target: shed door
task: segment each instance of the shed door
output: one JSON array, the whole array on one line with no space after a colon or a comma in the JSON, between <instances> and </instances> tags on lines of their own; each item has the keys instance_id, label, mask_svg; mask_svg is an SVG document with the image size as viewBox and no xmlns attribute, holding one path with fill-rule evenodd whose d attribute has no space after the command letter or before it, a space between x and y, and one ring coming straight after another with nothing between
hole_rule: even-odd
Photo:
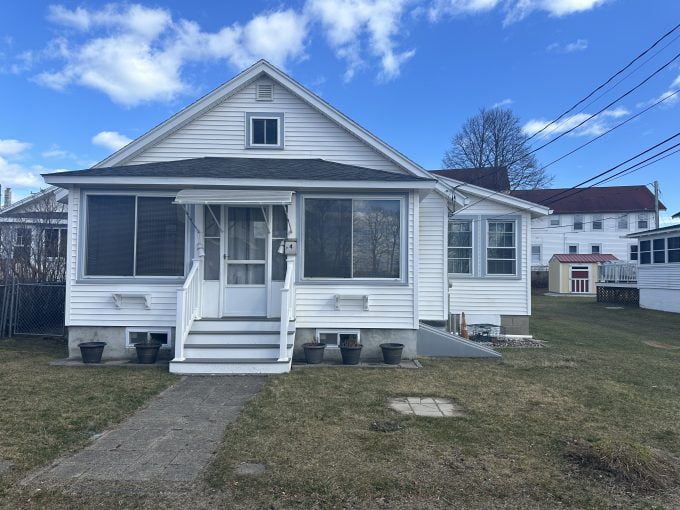
<instances>
[{"instance_id":1,"label":"shed door","mask_svg":"<svg viewBox=\"0 0 680 510\"><path fill-rule=\"evenodd\" d=\"M589 266L570 266L570 293L589 293L590 291L589 287L590 283L590 273Z\"/></svg>"}]
</instances>

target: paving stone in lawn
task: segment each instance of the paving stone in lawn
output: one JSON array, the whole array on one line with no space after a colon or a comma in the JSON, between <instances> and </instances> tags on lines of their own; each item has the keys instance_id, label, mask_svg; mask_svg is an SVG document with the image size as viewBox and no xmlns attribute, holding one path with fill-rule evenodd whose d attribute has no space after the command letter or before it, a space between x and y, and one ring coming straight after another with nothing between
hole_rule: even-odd
<instances>
[{"instance_id":1,"label":"paving stone in lawn","mask_svg":"<svg viewBox=\"0 0 680 510\"><path fill-rule=\"evenodd\" d=\"M462 408L449 399L436 397L396 397L388 399L389 407L401 414L428 417L459 417L466 416Z\"/></svg>"}]
</instances>

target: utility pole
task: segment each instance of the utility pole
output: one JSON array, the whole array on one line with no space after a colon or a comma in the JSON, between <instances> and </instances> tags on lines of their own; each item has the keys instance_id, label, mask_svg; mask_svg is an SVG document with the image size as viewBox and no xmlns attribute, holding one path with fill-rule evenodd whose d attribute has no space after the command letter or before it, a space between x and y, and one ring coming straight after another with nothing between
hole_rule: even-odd
<instances>
[{"instance_id":1,"label":"utility pole","mask_svg":"<svg viewBox=\"0 0 680 510\"><path fill-rule=\"evenodd\" d=\"M660 222L659 213L659 183L656 179L653 184L654 184L655 204L655 227L653 228L659 228L659 220Z\"/></svg>"}]
</instances>

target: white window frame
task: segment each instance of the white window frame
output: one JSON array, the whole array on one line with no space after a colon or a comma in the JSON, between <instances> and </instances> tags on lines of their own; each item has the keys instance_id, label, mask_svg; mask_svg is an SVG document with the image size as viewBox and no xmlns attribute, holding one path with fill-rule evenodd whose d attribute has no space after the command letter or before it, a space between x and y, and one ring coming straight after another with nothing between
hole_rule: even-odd
<instances>
[{"instance_id":1,"label":"white window frame","mask_svg":"<svg viewBox=\"0 0 680 510\"><path fill-rule=\"evenodd\" d=\"M644 265L649 265L653 264L653 258L652 239L644 239L639 241L638 259L638 263ZM649 250L642 250L642 243L647 242L649 243ZM649 262L643 262L643 254L648 254L649 258Z\"/></svg>"},{"instance_id":2,"label":"white window frame","mask_svg":"<svg viewBox=\"0 0 680 510\"><path fill-rule=\"evenodd\" d=\"M484 243L485 250L484 255L484 259L483 276L493 278L517 278L520 274L520 243L519 232L518 232L520 224L517 219L488 218L485 227L486 227ZM513 234L514 241L512 247L495 247L489 246L489 239L490 231L489 227L490 223L513 223ZM512 273L488 273L488 264L490 260L514 260L515 264L515 271ZM515 249L515 257L512 259L506 259L490 258L488 255L490 249L509 249Z\"/></svg>"},{"instance_id":3,"label":"white window frame","mask_svg":"<svg viewBox=\"0 0 680 510\"><path fill-rule=\"evenodd\" d=\"M638 230L645 230L649 229L649 216L645 213L639 213L638 216L636 225ZM645 225L644 227L640 226L640 222L644 221Z\"/></svg>"},{"instance_id":4,"label":"white window frame","mask_svg":"<svg viewBox=\"0 0 680 510\"><path fill-rule=\"evenodd\" d=\"M246 116L247 127L246 132L246 148L265 149L282 149L284 145L283 143L284 129L283 131L284 113L271 113L247 113ZM277 144L257 143L253 142L254 131L253 126L253 120L276 120L277 124Z\"/></svg>"},{"instance_id":5,"label":"white window frame","mask_svg":"<svg viewBox=\"0 0 680 510\"><path fill-rule=\"evenodd\" d=\"M168 341L167 344L161 344L162 349L173 349L174 340L172 336L172 328L157 328L135 327L127 327L125 333L126 337L125 342L126 348L134 348L134 344L130 340L130 333L146 333L163 334L167 334Z\"/></svg>"},{"instance_id":6,"label":"white window frame","mask_svg":"<svg viewBox=\"0 0 680 510\"><path fill-rule=\"evenodd\" d=\"M559 215L550 215L549 218L549 226L553 227L560 226L561 224L561 216Z\"/></svg>"},{"instance_id":7,"label":"white window frame","mask_svg":"<svg viewBox=\"0 0 680 510\"><path fill-rule=\"evenodd\" d=\"M680 252L680 248L669 248L669 244L668 241L672 238L676 238L680 237L680 235L673 235L666 238L666 244L665 242L666 250L666 263L669 264L676 264L680 263L680 259L679 261L671 261L670 258L670 253L673 252Z\"/></svg>"},{"instance_id":8,"label":"white window frame","mask_svg":"<svg viewBox=\"0 0 680 510\"><path fill-rule=\"evenodd\" d=\"M574 231L581 232L585 230L585 216L583 215L573 215L572 227ZM580 228L576 228L577 223L580 223ZM576 218L580 218L579 222Z\"/></svg>"},{"instance_id":9,"label":"white window frame","mask_svg":"<svg viewBox=\"0 0 680 510\"><path fill-rule=\"evenodd\" d=\"M651 260L652 264L663 264L667 263L667 238L663 237L652 238L651 249ZM655 259L656 253L663 253L664 260L661 262L657 262ZM656 241L663 241L663 248L660 250L655 248Z\"/></svg>"},{"instance_id":10,"label":"white window frame","mask_svg":"<svg viewBox=\"0 0 680 510\"><path fill-rule=\"evenodd\" d=\"M340 345L340 335L345 334L355 334L357 338L357 343L361 345L361 334L360 330L356 329L317 329L315 332L315 339L318 344L320 342L320 338L322 334L336 334L336 344L324 344L328 347L335 349L339 349Z\"/></svg>"},{"instance_id":11,"label":"white window frame","mask_svg":"<svg viewBox=\"0 0 680 510\"><path fill-rule=\"evenodd\" d=\"M629 229L629 218L628 214L620 215L617 219L617 230L626 231L630 230ZM625 226L622 226L622 220L625 221Z\"/></svg>"},{"instance_id":12,"label":"white window frame","mask_svg":"<svg viewBox=\"0 0 680 510\"><path fill-rule=\"evenodd\" d=\"M602 244L599 244L595 243L590 245L590 253L593 254L601 254L602 252ZM598 251L596 252L593 251L593 247L598 247Z\"/></svg>"},{"instance_id":13,"label":"white window frame","mask_svg":"<svg viewBox=\"0 0 680 510\"><path fill-rule=\"evenodd\" d=\"M605 220L603 215L601 214L593 214L591 217L591 231L600 232L604 231L604 224ZM600 224L599 228L595 228L596 222Z\"/></svg>"},{"instance_id":14,"label":"white window frame","mask_svg":"<svg viewBox=\"0 0 680 510\"><path fill-rule=\"evenodd\" d=\"M298 259L300 260L298 273L300 281L306 283L317 283L326 282L341 283L368 282L375 285L384 284L408 284L408 236L409 224L407 206L408 195L386 194L382 195L370 194L320 194L312 193L303 195L301 199L300 219L301 223L301 241ZM304 258L306 238L305 213L305 203L306 199L343 199L352 201L352 223L354 216L354 200L400 200L400 274L398 278L353 277L345 278L323 277L307 277L304 273ZM352 245L351 260L351 272L353 273L354 252Z\"/></svg>"},{"instance_id":15,"label":"white window frame","mask_svg":"<svg viewBox=\"0 0 680 510\"><path fill-rule=\"evenodd\" d=\"M67 232L67 227L54 226L52 227L48 227L43 230L43 244L46 258L50 260L54 260L58 259L63 258L60 254L62 251L62 238L61 231ZM57 230L57 257L47 256L47 237L46 235L48 230ZM68 234L66 233L63 240L66 245L68 242ZM67 246L65 250L67 256Z\"/></svg>"},{"instance_id":16,"label":"white window frame","mask_svg":"<svg viewBox=\"0 0 680 510\"><path fill-rule=\"evenodd\" d=\"M639 246L636 244L631 244L628 251L629 261L634 262L639 262ZM634 251L635 258L633 258L633 253Z\"/></svg>"},{"instance_id":17,"label":"white window frame","mask_svg":"<svg viewBox=\"0 0 680 510\"><path fill-rule=\"evenodd\" d=\"M193 249L190 242L191 238L189 229L193 228L185 213L185 245L183 270L182 275L172 276L124 275L90 275L86 274L87 247L88 197L93 195L116 196L131 196L135 197L133 259L133 273L136 273L137 241L137 211L138 197L156 197L173 198L177 195L164 192L115 191L103 190L101 191L83 191L82 196L81 218L79 223L78 238L79 247L78 254L78 275L79 279L91 281L102 280L110 280L121 281L125 280L142 282L151 280L172 282L183 281L187 273L187 262L191 260L191 253Z\"/></svg>"},{"instance_id":18,"label":"white window frame","mask_svg":"<svg viewBox=\"0 0 680 510\"><path fill-rule=\"evenodd\" d=\"M476 256L475 243L476 236L475 227L475 220L471 219L453 217L448 220L447 227L447 272L450 277L473 276L475 273L475 254ZM453 247L448 244L448 223L470 223L471 243L470 247ZM465 273L448 272L448 265L450 258L448 255L448 250L452 248L459 248L470 249L470 268L469 272Z\"/></svg>"},{"instance_id":19,"label":"white window frame","mask_svg":"<svg viewBox=\"0 0 680 510\"><path fill-rule=\"evenodd\" d=\"M567 244L567 253L570 254L579 254L580 250L579 244L575 243L571 243ZM573 252L569 249L573 246L574 247L576 247L576 250L577 251Z\"/></svg>"},{"instance_id":20,"label":"white window frame","mask_svg":"<svg viewBox=\"0 0 680 510\"><path fill-rule=\"evenodd\" d=\"M542 245L538 244L535 244L531 245L531 261L532 265L541 265L542 259ZM538 262L534 262L534 247L538 248Z\"/></svg>"}]
</instances>

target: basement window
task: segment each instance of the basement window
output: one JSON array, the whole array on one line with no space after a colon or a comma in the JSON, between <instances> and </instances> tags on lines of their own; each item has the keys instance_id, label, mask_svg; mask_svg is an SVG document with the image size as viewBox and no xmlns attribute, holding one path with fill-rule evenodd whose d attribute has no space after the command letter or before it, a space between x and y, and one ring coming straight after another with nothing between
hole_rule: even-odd
<instances>
[{"instance_id":1,"label":"basement window","mask_svg":"<svg viewBox=\"0 0 680 510\"><path fill-rule=\"evenodd\" d=\"M127 328L126 333L126 347L133 348L135 343L141 343L147 341L147 339L160 343L162 348L171 348L171 333L170 329L166 328L151 329L145 328Z\"/></svg>"},{"instance_id":2,"label":"basement window","mask_svg":"<svg viewBox=\"0 0 680 510\"><path fill-rule=\"evenodd\" d=\"M344 342L354 342L359 345L360 341L360 330L316 330L316 338L317 342L325 344L328 347L337 348Z\"/></svg>"}]
</instances>

